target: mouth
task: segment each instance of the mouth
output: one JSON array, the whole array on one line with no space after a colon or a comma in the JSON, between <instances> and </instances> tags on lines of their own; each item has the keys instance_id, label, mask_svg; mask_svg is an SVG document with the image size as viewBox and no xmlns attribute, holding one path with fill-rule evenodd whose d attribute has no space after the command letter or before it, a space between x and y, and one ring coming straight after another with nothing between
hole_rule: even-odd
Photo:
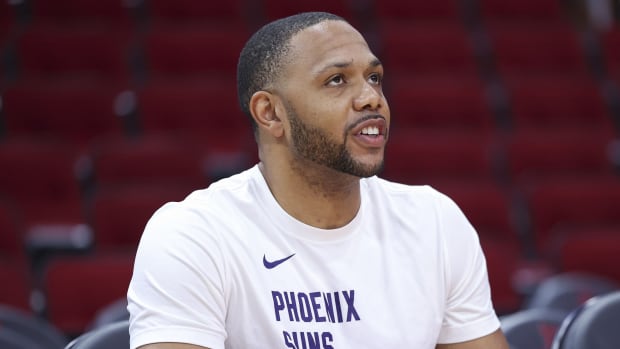
<instances>
[{"instance_id":1,"label":"mouth","mask_svg":"<svg viewBox=\"0 0 620 349\"><path fill-rule=\"evenodd\" d=\"M352 128L352 133L355 135L359 135L372 137L385 136L387 135L387 124L386 120L383 116L379 115L370 115L363 118L356 123Z\"/></svg>"},{"instance_id":2,"label":"mouth","mask_svg":"<svg viewBox=\"0 0 620 349\"><path fill-rule=\"evenodd\" d=\"M359 135L372 136L378 136L382 134L382 133L379 127L375 126L367 126L369 127L365 127L360 131Z\"/></svg>"},{"instance_id":3,"label":"mouth","mask_svg":"<svg viewBox=\"0 0 620 349\"><path fill-rule=\"evenodd\" d=\"M370 115L361 120L353 127L352 132L353 136L366 146L375 147L383 146L387 137L387 123L385 118L380 115Z\"/></svg>"}]
</instances>

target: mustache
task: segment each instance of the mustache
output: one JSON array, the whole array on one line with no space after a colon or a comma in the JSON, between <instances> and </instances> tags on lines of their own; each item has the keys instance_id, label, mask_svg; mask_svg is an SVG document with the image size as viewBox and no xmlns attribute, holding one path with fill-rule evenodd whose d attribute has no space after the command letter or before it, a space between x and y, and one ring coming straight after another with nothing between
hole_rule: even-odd
<instances>
[{"instance_id":1,"label":"mustache","mask_svg":"<svg viewBox=\"0 0 620 349\"><path fill-rule=\"evenodd\" d=\"M352 124L347 127L347 131L350 131L355 128L360 124L366 121L376 119L381 119L387 122L387 121L383 115L379 114L368 114L370 115L366 115L358 120L357 120Z\"/></svg>"}]
</instances>

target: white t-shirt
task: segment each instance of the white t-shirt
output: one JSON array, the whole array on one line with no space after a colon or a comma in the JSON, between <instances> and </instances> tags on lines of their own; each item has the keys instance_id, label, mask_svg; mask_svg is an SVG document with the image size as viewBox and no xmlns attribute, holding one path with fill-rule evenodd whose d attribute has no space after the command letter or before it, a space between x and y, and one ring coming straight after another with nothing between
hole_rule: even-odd
<instances>
[{"instance_id":1,"label":"white t-shirt","mask_svg":"<svg viewBox=\"0 0 620 349\"><path fill-rule=\"evenodd\" d=\"M273 197L257 166L191 194L183 202L166 204L154 214L146 226L137 254L134 272L128 293L130 320L131 348L158 342L177 342L194 344L214 349L271 349L434 348L436 344L466 341L489 334L500 327L492 305L485 263L476 232L453 201L428 186L408 186L389 182L376 177L361 180L361 207L355 218L343 228L325 230L306 225L287 214Z\"/></svg>"}]
</instances>

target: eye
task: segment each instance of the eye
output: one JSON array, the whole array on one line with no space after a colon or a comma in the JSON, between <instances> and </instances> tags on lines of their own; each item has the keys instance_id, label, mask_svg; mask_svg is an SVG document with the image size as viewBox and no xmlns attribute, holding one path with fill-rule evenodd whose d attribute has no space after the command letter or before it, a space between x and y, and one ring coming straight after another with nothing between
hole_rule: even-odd
<instances>
[{"instance_id":1,"label":"eye","mask_svg":"<svg viewBox=\"0 0 620 349\"><path fill-rule=\"evenodd\" d=\"M332 86L337 86L342 85L345 81L343 76L341 75L336 75L332 77L327 81L327 85Z\"/></svg>"},{"instance_id":2,"label":"eye","mask_svg":"<svg viewBox=\"0 0 620 349\"><path fill-rule=\"evenodd\" d=\"M378 73L373 73L369 75L368 80L370 83L379 85L380 84L381 84L383 77Z\"/></svg>"}]
</instances>

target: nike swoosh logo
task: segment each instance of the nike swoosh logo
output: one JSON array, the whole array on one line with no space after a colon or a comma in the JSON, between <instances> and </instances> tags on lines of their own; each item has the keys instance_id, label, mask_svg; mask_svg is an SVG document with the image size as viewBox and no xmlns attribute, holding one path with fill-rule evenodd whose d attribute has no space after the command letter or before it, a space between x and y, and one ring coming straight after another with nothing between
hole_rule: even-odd
<instances>
[{"instance_id":1,"label":"nike swoosh logo","mask_svg":"<svg viewBox=\"0 0 620 349\"><path fill-rule=\"evenodd\" d=\"M294 253L284 258L272 261L269 261L267 260L265 254L263 257L263 265L266 267L264 268L270 269L274 268L284 262L291 258L296 254Z\"/></svg>"}]
</instances>

